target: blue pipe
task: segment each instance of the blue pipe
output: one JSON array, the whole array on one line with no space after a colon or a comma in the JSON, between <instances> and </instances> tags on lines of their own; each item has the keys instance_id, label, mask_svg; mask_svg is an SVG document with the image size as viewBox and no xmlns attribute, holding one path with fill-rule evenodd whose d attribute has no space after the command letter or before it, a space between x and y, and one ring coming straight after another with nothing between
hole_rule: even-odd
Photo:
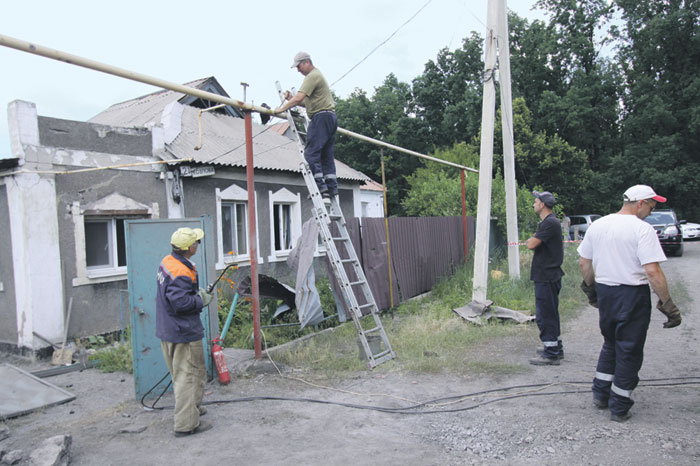
<instances>
[{"instance_id":1,"label":"blue pipe","mask_svg":"<svg viewBox=\"0 0 700 466\"><path fill-rule=\"evenodd\" d=\"M240 294L236 293L232 302L230 310L226 321L221 334L220 338L222 345L229 327L231 322L234 315L237 302L239 295Z\"/></svg>"}]
</instances>

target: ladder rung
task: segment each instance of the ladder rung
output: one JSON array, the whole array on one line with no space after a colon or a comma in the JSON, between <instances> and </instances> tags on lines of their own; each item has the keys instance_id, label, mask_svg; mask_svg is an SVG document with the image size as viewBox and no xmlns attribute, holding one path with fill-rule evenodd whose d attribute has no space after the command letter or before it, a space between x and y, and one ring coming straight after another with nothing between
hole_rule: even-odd
<instances>
[{"instance_id":1,"label":"ladder rung","mask_svg":"<svg viewBox=\"0 0 700 466\"><path fill-rule=\"evenodd\" d=\"M341 259L340 262L343 263L357 262L357 260L355 259Z\"/></svg>"},{"instance_id":2,"label":"ladder rung","mask_svg":"<svg viewBox=\"0 0 700 466\"><path fill-rule=\"evenodd\" d=\"M362 308L370 307L374 305L374 303L366 303L368 304L364 304L357 307L360 309L364 309Z\"/></svg>"},{"instance_id":3,"label":"ladder rung","mask_svg":"<svg viewBox=\"0 0 700 466\"><path fill-rule=\"evenodd\" d=\"M349 285L352 286L358 285L366 283L366 281L364 280L358 280L360 281L350 282L349 281Z\"/></svg>"},{"instance_id":4,"label":"ladder rung","mask_svg":"<svg viewBox=\"0 0 700 466\"><path fill-rule=\"evenodd\" d=\"M349 239L349 237L339 236L341 237L332 237L331 239L334 241L348 241Z\"/></svg>"},{"instance_id":5,"label":"ladder rung","mask_svg":"<svg viewBox=\"0 0 700 466\"><path fill-rule=\"evenodd\" d=\"M391 350L385 350L380 353L374 354L371 356L375 359L379 359L390 354L388 353L391 353Z\"/></svg>"},{"instance_id":6,"label":"ladder rung","mask_svg":"<svg viewBox=\"0 0 700 466\"><path fill-rule=\"evenodd\" d=\"M367 334L375 332L380 330L382 328L378 326L371 329L365 330L364 329L364 333Z\"/></svg>"}]
</instances>

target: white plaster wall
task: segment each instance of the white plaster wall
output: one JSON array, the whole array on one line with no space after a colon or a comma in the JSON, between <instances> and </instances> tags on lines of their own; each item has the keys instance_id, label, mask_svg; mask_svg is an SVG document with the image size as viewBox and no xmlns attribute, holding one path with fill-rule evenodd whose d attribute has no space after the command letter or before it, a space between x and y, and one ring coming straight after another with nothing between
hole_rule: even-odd
<instances>
[{"instance_id":1,"label":"white plaster wall","mask_svg":"<svg viewBox=\"0 0 700 466\"><path fill-rule=\"evenodd\" d=\"M13 261L18 332L18 346L35 349L44 345L34 338L33 331L53 341L61 341L63 332L64 299L63 294L56 208L55 184L53 179L34 174L19 174L12 177L7 183L8 202L12 207L9 211Z\"/></svg>"},{"instance_id":2,"label":"white plaster wall","mask_svg":"<svg viewBox=\"0 0 700 466\"><path fill-rule=\"evenodd\" d=\"M18 346L36 349L47 345L33 336L34 331L51 340L61 341L64 329L64 303L58 230L57 205L54 176L33 173L19 173L5 179L9 209L10 232L12 239L12 259L14 274ZM36 105L22 101L13 101L8 106L8 118L13 156L20 159L20 164L27 170L51 170L51 155L38 149L39 139Z\"/></svg>"},{"instance_id":3,"label":"white plaster wall","mask_svg":"<svg viewBox=\"0 0 700 466\"><path fill-rule=\"evenodd\" d=\"M360 192L360 199L362 203L368 203L367 208L367 213L363 216L370 217L383 217L383 200L382 193L378 191L359 190ZM357 214L358 217L362 216L361 207L360 210Z\"/></svg>"}]
</instances>

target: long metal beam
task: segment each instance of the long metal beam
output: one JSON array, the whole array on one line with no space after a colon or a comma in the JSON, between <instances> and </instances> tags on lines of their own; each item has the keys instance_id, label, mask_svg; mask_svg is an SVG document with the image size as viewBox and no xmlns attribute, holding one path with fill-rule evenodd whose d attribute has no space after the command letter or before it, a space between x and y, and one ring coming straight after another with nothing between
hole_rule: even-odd
<instances>
[{"instance_id":1,"label":"long metal beam","mask_svg":"<svg viewBox=\"0 0 700 466\"><path fill-rule=\"evenodd\" d=\"M121 68L32 43L23 40L0 34L0 45L10 48L86 68L121 77L127 79L186 94L233 106L240 109L284 118L275 114L269 109L198 89ZM473 172L478 172L478 170L436 158L377 140L342 128L337 128L339 133L394 150Z\"/></svg>"}]
</instances>

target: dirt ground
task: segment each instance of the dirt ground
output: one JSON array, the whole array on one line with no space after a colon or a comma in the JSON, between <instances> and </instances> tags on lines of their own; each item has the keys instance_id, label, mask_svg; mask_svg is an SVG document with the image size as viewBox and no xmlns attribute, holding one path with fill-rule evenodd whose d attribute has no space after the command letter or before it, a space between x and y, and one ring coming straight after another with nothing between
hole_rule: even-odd
<instances>
[{"instance_id":1,"label":"dirt ground","mask_svg":"<svg viewBox=\"0 0 700 466\"><path fill-rule=\"evenodd\" d=\"M577 393L519 397L452 413L406 415L295 401L263 401L210 404L205 419L215 424L212 430L183 439L172 436L172 410L146 411L134 399L131 375L103 374L93 369L52 377L46 380L77 395L76 400L4 422L11 435L0 443L2 451L23 450L27 455L42 440L61 433L72 435L71 465L149 465L196 464L200 465L257 464L341 465L352 464L415 465L511 464L520 465L622 465L700 465L700 384L679 386L652 386L644 382L633 392L632 418L623 424L611 422L607 411L594 409L589 388L602 340L597 327L597 312L589 306L562 328L567 357L560 366L536 367L527 363L538 343L531 335L492 343L474 358L499 358L511 364L522 364L523 372L505 377L433 375L415 376L388 370L358 373L332 384L336 388L354 392L360 395L318 388L280 377L264 362L245 370L239 354L229 353L229 367L241 369L228 387L213 381L206 386L205 403L247 396L272 396L306 398L366 405L400 407L411 403L379 394L419 401L473 393L489 389L544 383L560 384L549 387L548 392L581 391ZM683 313L683 323L676 329L662 329L665 318L654 310L640 377L644 380L700 376L699 335L700 327L700 242L688 243L683 258L670 258L663 267L674 290L686 289L687 299L680 300L681 292L672 293ZM487 396L468 396L465 401L432 409L463 408L495 399ZM30 371L37 365L5 356L4 360ZM172 406L172 396L166 396L159 405ZM574 380L586 385L567 385ZM529 391L524 388L509 393Z\"/></svg>"}]
</instances>

